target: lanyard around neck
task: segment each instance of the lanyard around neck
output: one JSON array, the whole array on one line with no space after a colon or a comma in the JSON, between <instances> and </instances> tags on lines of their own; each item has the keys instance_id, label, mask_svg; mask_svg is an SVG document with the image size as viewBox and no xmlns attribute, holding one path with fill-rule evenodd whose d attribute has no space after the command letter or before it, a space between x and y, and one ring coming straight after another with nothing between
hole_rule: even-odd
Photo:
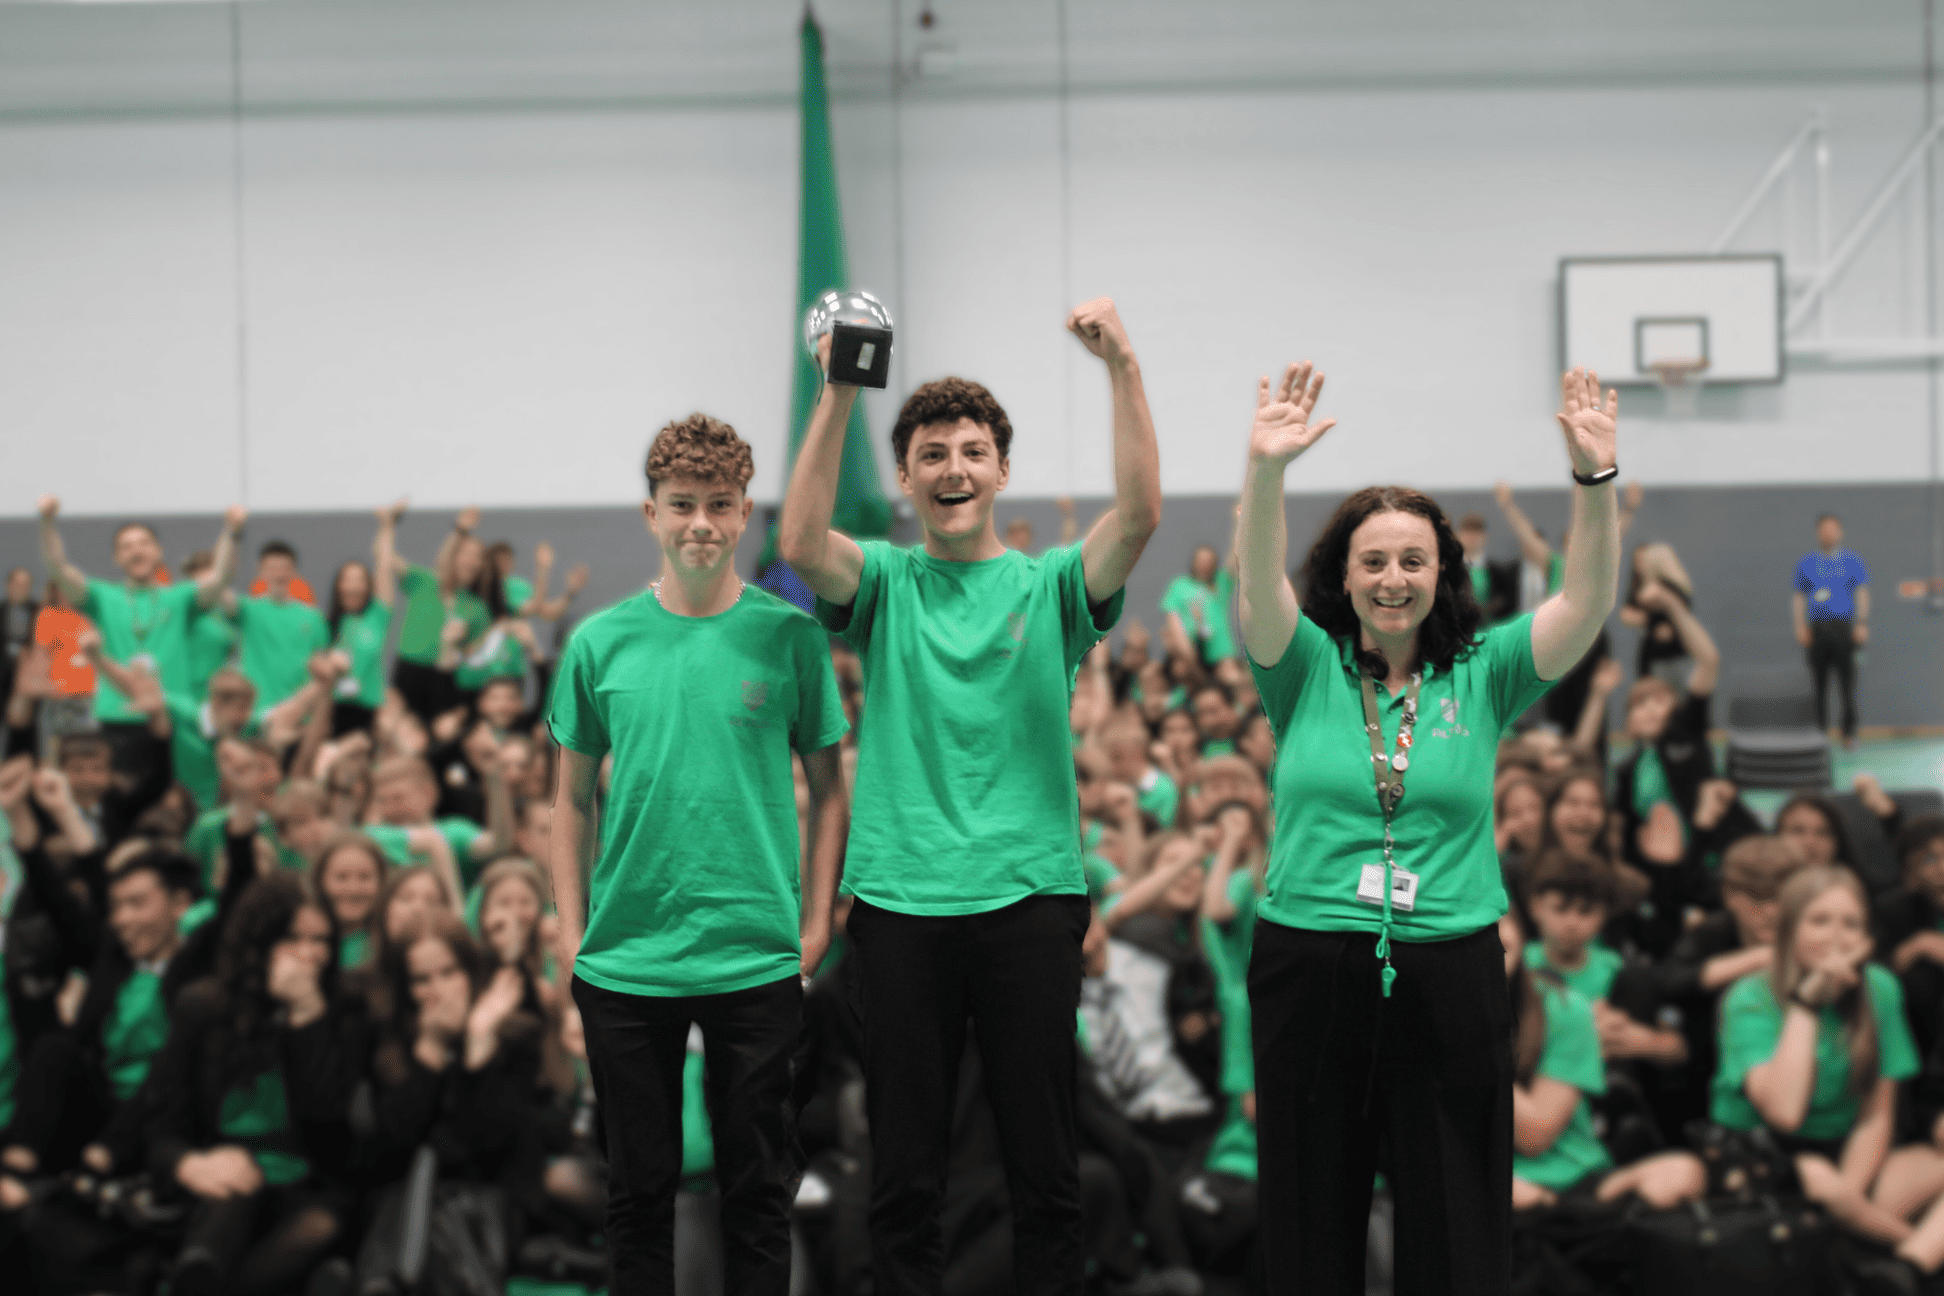
<instances>
[{"instance_id":1,"label":"lanyard around neck","mask_svg":"<svg viewBox=\"0 0 1944 1296\"><path fill-rule=\"evenodd\" d=\"M1411 675L1397 737L1395 756L1386 751L1373 678L1367 670L1360 670L1360 686L1367 733L1370 741L1376 793L1383 816L1383 847L1382 918L1375 954L1382 960L1381 987L1384 998L1390 997L1396 973L1391 961L1392 898L1395 872L1392 829L1393 814L1404 792L1404 779L1408 769L1422 677L1421 671Z\"/></svg>"}]
</instances>

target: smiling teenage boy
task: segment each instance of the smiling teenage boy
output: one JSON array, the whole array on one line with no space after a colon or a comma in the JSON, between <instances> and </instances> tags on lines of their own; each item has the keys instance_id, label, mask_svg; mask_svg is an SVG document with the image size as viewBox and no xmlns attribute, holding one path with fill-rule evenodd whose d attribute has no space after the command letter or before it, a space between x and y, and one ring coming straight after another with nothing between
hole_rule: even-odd
<instances>
[{"instance_id":1,"label":"smiling teenage boy","mask_svg":"<svg viewBox=\"0 0 1944 1296\"><path fill-rule=\"evenodd\" d=\"M590 1073L606 1129L610 1180L606 1223L615 1293L673 1293L673 1211L682 1168L684 1067L691 1024L703 1032L727 1291L784 1296L791 1284L790 1210L802 1168L791 1095L804 978L825 955L846 822L838 742L847 729L825 633L802 612L737 577L733 555L750 513L751 450L729 425L698 413L661 429L648 453L645 521L661 550L661 577L646 590L582 621L567 644L552 692L550 720L561 758L550 838L550 864L560 922L560 956L582 1017ZM801 756L814 807L814 847L801 877L792 752ZM609 788L596 807L600 767L613 756Z\"/></svg>"},{"instance_id":2,"label":"smiling teenage boy","mask_svg":"<svg viewBox=\"0 0 1944 1296\"><path fill-rule=\"evenodd\" d=\"M923 384L907 401L891 434L900 487L917 509L923 545L860 544L830 529L845 430L858 389L831 383L811 417L782 513L779 551L818 596L818 616L860 652L868 725L863 727L844 889L856 897L847 925L860 960L866 1031L866 1090L873 1147L872 1254L879 1296L938 1290L943 1269L942 1212L954 1090L968 1016L976 1031L1011 1191L1018 1291L1079 1293L1085 1281L1074 1121L1074 1031L1089 910L1082 864L1068 707L1075 672L1085 653L1119 617L1126 580L1160 519L1159 460L1139 367L1112 302L1102 298L1075 309L1067 326L1107 368L1112 388L1116 501L1081 544L1033 557L1004 548L993 528L994 497L1007 485L1012 427L985 387L956 377Z\"/></svg>"}]
</instances>

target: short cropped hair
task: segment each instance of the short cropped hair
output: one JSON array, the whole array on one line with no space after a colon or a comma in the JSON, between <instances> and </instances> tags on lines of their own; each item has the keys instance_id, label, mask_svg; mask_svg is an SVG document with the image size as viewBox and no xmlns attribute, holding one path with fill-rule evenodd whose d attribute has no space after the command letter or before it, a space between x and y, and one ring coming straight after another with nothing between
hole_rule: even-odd
<instances>
[{"instance_id":1,"label":"short cropped hair","mask_svg":"<svg viewBox=\"0 0 1944 1296\"><path fill-rule=\"evenodd\" d=\"M58 764L64 768L70 760L79 758L112 759L112 744L106 736L98 733L78 733L65 735L60 738L58 748Z\"/></svg>"},{"instance_id":2,"label":"short cropped hair","mask_svg":"<svg viewBox=\"0 0 1944 1296\"><path fill-rule=\"evenodd\" d=\"M120 536L131 529L138 529L146 532L159 546L160 540L153 527L149 523L140 521L128 521L117 526L111 538L111 546L118 544Z\"/></svg>"},{"instance_id":3,"label":"short cropped hair","mask_svg":"<svg viewBox=\"0 0 1944 1296\"><path fill-rule=\"evenodd\" d=\"M1470 530L1487 531L1488 527L1486 520L1482 514L1471 512L1464 515L1458 519L1457 530Z\"/></svg>"},{"instance_id":4,"label":"short cropped hair","mask_svg":"<svg viewBox=\"0 0 1944 1296\"><path fill-rule=\"evenodd\" d=\"M728 423L698 412L667 424L658 432L648 452L644 469L650 496L662 481L675 477L687 477L711 484L730 484L745 491L754 473L752 450Z\"/></svg>"},{"instance_id":5,"label":"short cropped hair","mask_svg":"<svg viewBox=\"0 0 1944 1296\"><path fill-rule=\"evenodd\" d=\"M1006 413L987 388L977 382L957 377L947 377L920 385L905 402L893 427L891 438L895 459L900 465L904 464L914 432L921 427L939 424L953 425L965 418L985 426L991 434L1001 460L1009 457L1012 429Z\"/></svg>"},{"instance_id":6,"label":"short cropped hair","mask_svg":"<svg viewBox=\"0 0 1944 1296\"><path fill-rule=\"evenodd\" d=\"M1736 892L1757 901L1771 901L1777 898L1788 879L1808 865L1793 842L1776 834L1754 834L1737 840L1724 853L1721 864L1721 885L1724 892Z\"/></svg>"},{"instance_id":7,"label":"short cropped hair","mask_svg":"<svg viewBox=\"0 0 1944 1296\"><path fill-rule=\"evenodd\" d=\"M1577 902L1612 909L1616 898L1617 880L1612 866L1606 861L1594 856L1560 847L1554 847L1543 852L1533 867L1527 887L1529 903L1549 892L1558 894L1565 902Z\"/></svg>"},{"instance_id":8,"label":"short cropped hair","mask_svg":"<svg viewBox=\"0 0 1944 1296\"><path fill-rule=\"evenodd\" d=\"M289 558L294 566L298 561L298 554L294 547L287 541L280 539L272 539L265 542L259 550L259 561L275 556L281 556Z\"/></svg>"},{"instance_id":9,"label":"short cropped hair","mask_svg":"<svg viewBox=\"0 0 1944 1296\"><path fill-rule=\"evenodd\" d=\"M381 760L372 768L371 777L374 784L397 778L412 778L436 788L437 780L429 763L422 756L400 755Z\"/></svg>"},{"instance_id":10,"label":"short cropped hair","mask_svg":"<svg viewBox=\"0 0 1944 1296\"><path fill-rule=\"evenodd\" d=\"M201 864L174 847L163 843L151 843L122 860L109 874L107 881L110 888L142 871L153 872L165 892L186 894L193 898L202 895Z\"/></svg>"},{"instance_id":11,"label":"short cropped hair","mask_svg":"<svg viewBox=\"0 0 1944 1296\"><path fill-rule=\"evenodd\" d=\"M238 668L233 666L222 666L210 675L207 686L212 690L219 687L241 691L247 691L254 696L256 689L254 682Z\"/></svg>"}]
</instances>

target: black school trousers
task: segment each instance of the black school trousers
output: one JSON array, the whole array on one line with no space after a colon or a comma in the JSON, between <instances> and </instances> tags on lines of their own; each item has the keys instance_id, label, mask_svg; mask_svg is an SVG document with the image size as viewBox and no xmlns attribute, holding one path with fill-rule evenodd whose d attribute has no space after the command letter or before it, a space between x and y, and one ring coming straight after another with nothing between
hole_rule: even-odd
<instances>
[{"instance_id":1,"label":"black school trousers","mask_svg":"<svg viewBox=\"0 0 1944 1296\"><path fill-rule=\"evenodd\" d=\"M857 900L846 924L858 958L865 1037L866 1102L872 1145L870 1228L876 1296L938 1296L945 1272L943 1217L955 1098L968 1021L975 1032L1002 1156L1013 1218L1014 1290L1021 1295L1082 1292L1085 1282L1085 1245L1075 1115L1081 946L1091 915L1085 895L1044 895L982 913L948 916L906 915Z\"/></svg>"},{"instance_id":2,"label":"black school trousers","mask_svg":"<svg viewBox=\"0 0 1944 1296\"><path fill-rule=\"evenodd\" d=\"M721 994L664 997L615 992L574 977L570 988L583 1020L589 1071L605 1127L609 1169L606 1241L610 1254L612 1296L674 1296L675 1205L682 1165L683 1074L690 1024L699 1025L704 1039L705 1082L720 1190L725 1290L741 1296L788 1296L791 1267L790 1212L804 1167L792 1098L793 1061L801 1030L802 986L795 973L775 982Z\"/></svg>"},{"instance_id":3,"label":"black school trousers","mask_svg":"<svg viewBox=\"0 0 1944 1296\"><path fill-rule=\"evenodd\" d=\"M1450 941L1391 944L1396 977L1391 998L1382 997L1374 933L1299 930L1262 919L1256 928L1249 972L1256 1066L1262 1259L1269 1292L1325 1296L1360 1296L1364 1292L1367 1225L1375 1175L1382 1169L1395 1202L1396 1296L1504 1296L1509 1291L1512 1158L1511 998L1496 925Z\"/></svg>"},{"instance_id":4,"label":"black school trousers","mask_svg":"<svg viewBox=\"0 0 1944 1296\"><path fill-rule=\"evenodd\" d=\"M1813 681L1818 726L1826 730L1829 724L1828 689L1830 674L1834 674L1839 694L1841 732L1846 739L1854 738L1857 726L1855 658L1857 650L1852 620L1846 619L1826 619L1810 621L1811 641L1806 654Z\"/></svg>"}]
</instances>

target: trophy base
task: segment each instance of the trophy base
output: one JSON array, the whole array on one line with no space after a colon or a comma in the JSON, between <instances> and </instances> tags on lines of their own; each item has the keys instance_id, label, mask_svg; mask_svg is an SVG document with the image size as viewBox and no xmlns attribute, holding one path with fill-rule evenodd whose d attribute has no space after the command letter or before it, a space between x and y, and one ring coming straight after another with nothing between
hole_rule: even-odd
<instances>
[{"instance_id":1,"label":"trophy base","mask_svg":"<svg viewBox=\"0 0 1944 1296\"><path fill-rule=\"evenodd\" d=\"M829 381L859 387L882 389L887 388L893 335L889 329L844 323L832 324L828 377Z\"/></svg>"}]
</instances>

